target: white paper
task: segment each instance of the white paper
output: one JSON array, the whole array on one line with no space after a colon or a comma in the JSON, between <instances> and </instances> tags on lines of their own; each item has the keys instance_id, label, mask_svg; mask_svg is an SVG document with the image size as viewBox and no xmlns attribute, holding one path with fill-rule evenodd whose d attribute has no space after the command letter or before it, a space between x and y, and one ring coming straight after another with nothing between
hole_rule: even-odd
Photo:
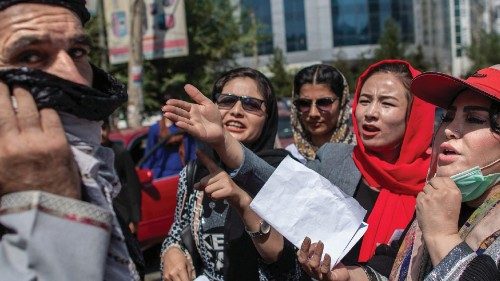
<instances>
[{"instance_id":1,"label":"white paper","mask_svg":"<svg viewBox=\"0 0 500 281\"><path fill-rule=\"evenodd\" d=\"M195 279L193 280L196 281L210 281L205 275L201 275L199 276Z\"/></svg>"},{"instance_id":2,"label":"white paper","mask_svg":"<svg viewBox=\"0 0 500 281\"><path fill-rule=\"evenodd\" d=\"M338 260L333 263L335 264L339 263L344 256L347 255L347 254L362 237L367 230L368 226L368 224L364 222L362 222L355 234L352 238L351 240L342 253Z\"/></svg>"},{"instance_id":3,"label":"white paper","mask_svg":"<svg viewBox=\"0 0 500 281\"><path fill-rule=\"evenodd\" d=\"M289 157L286 157L281 163L254 199L250 206L256 213L297 247L298 249L307 235L314 242L321 240L324 244L324 254L328 253L332 260L332 267L343 258L348 251L362 236L366 230L368 224L362 224L366 212L353 197L346 196L341 190L325 178Z\"/></svg>"}]
</instances>

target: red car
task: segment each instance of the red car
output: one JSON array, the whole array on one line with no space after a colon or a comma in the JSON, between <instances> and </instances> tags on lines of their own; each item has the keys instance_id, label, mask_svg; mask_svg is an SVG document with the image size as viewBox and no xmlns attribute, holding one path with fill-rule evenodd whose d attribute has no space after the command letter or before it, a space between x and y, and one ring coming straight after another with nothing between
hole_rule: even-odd
<instances>
[{"instance_id":1,"label":"red car","mask_svg":"<svg viewBox=\"0 0 500 281\"><path fill-rule=\"evenodd\" d=\"M177 175L155 179L152 176L152 171L136 167L136 171L143 186L142 190L141 211L141 220L138 226L138 239L142 246L145 247L159 243L165 238L170 228L173 221L176 203L176 193L179 176ZM109 138L114 141L121 142L130 153L136 165L144 155L147 140L148 126L135 129L127 129L110 133Z\"/></svg>"},{"instance_id":2,"label":"red car","mask_svg":"<svg viewBox=\"0 0 500 281\"><path fill-rule=\"evenodd\" d=\"M178 175L154 179L151 170L136 167L136 171L143 186L142 190L141 211L141 220L138 227L138 240L144 248L154 245L163 241L167 234L173 222L176 203L176 194L179 177ZM134 129L127 129L111 132L108 137L113 141L121 142L130 153L134 162L136 164L143 158L146 146L148 131L149 127L142 127ZM290 112L281 108L279 112L278 136L281 147L284 147L293 141L290 124Z\"/></svg>"}]
</instances>

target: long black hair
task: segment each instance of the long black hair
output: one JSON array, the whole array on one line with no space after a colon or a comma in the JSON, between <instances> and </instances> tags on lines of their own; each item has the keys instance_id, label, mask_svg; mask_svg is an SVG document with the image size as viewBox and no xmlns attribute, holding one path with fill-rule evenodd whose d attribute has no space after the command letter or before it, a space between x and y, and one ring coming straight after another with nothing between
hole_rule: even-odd
<instances>
[{"instance_id":1,"label":"long black hair","mask_svg":"<svg viewBox=\"0 0 500 281\"><path fill-rule=\"evenodd\" d=\"M214 84L212 92L212 101L215 101L215 96L220 93L226 84L230 81L236 78L251 78L257 85L258 90L265 102L267 117L261 133L258 139L254 142L244 144L251 150L256 153L266 150L273 149L277 132L278 114L276 97L275 97L272 85L268 78L260 72L254 69L246 67L241 67L230 70L221 75Z\"/></svg>"},{"instance_id":2,"label":"long black hair","mask_svg":"<svg viewBox=\"0 0 500 281\"><path fill-rule=\"evenodd\" d=\"M336 68L332 66L323 64L314 64L316 65L309 66L302 69L295 75L294 80L294 85L293 89L294 93L294 97L299 97L301 87L305 84L317 84L326 85L339 99L339 104L342 104L342 99L344 88L344 79L340 71Z\"/></svg>"}]
</instances>

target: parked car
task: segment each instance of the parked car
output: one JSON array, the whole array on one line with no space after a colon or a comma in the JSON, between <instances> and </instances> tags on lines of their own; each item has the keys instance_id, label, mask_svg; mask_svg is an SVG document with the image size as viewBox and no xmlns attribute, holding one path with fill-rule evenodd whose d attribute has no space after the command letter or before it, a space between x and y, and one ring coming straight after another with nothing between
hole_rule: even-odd
<instances>
[{"instance_id":1,"label":"parked car","mask_svg":"<svg viewBox=\"0 0 500 281\"><path fill-rule=\"evenodd\" d=\"M117 131L112 131L108 137L113 141L120 142L130 153L133 160L136 165L136 171L142 184L141 219L138 226L138 240L144 248L160 243L166 236L173 222L176 203L176 195L179 176L177 175L154 179L152 171L148 169L144 169L137 166L138 162L143 160L146 146L149 127L142 127L134 129L125 129ZM278 137L281 147L285 147L293 141L293 137L290 122L290 112L285 108L280 108L279 112L278 131Z\"/></svg>"},{"instance_id":2,"label":"parked car","mask_svg":"<svg viewBox=\"0 0 500 281\"><path fill-rule=\"evenodd\" d=\"M291 120L290 118L291 114L290 110L285 101L278 101L278 131L277 133L279 141L280 147L284 148L293 142L293 131L291 125Z\"/></svg>"},{"instance_id":3,"label":"parked car","mask_svg":"<svg viewBox=\"0 0 500 281\"><path fill-rule=\"evenodd\" d=\"M173 221L176 203L176 194L179 176L177 175L154 179L152 171L148 169L143 169L136 166L136 171L142 184L141 219L138 226L138 240L144 248L160 243L166 236L170 228ZM146 146L148 131L149 127L142 127L135 129L128 129L111 132L109 138L114 141L121 142L130 153L134 162L137 164L143 158Z\"/></svg>"}]
</instances>

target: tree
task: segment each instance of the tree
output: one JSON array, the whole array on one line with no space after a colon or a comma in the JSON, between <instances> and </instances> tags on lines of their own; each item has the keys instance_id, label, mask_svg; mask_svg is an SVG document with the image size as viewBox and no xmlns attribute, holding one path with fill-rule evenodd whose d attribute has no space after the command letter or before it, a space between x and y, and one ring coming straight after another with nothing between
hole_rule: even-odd
<instances>
[{"instance_id":1,"label":"tree","mask_svg":"<svg viewBox=\"0 0 500 281\"><path fill-rule=\"evenodd\" d=\"M184 57L151 60L143 62L143 85L145 113L148 114L152 113L157 114L160 110L162 96L166 93L173 93L185 98L183 87L187 82L196 86L205 94L209 93L214 82L221 73L236 66L235 56L242 50L243 42L246 38L241 29L240 21L231 0L219 0L207 1L185 0L187 29L189 44L189 55ZM111 65L109 71L123 83L127 83L127 65L123 64ZM86 27L94 42L98 42L98 27L96 19L92 19ZM107 50L106 46L98 46L96 54L91 54L91 61L99 66L101 60L100 51Z\"/></svg>"},{"instance_id":2,"label":"tree","mask_svg":"<svg viewBox=\"0 0 500 281\"><path fill-rule=\"evenodd\" d=\"M90 61L94 64L103 68L106 68L108 63L107 60L107 47L105 42L100 42L101 31L101 20L97 17L91 17L85 26L85 30L92 39L93 43L92 50L90 53Z\"/></svg>"},{"instance_id":3,"label":"tree","mask_svg":"<svg viewBox=\"0 0 500 281\"><path fill-rule=\"evenodd\" d=\"M279 97L292 97L292 87L293 75L287 72L285 68L286 62L282 50L279 48L275 48L272 56L267 66L272 75L270 79L274 88L275 94Z\"/></svg>"},{"instance_id":4,"label":"tree","mask_svg":"<svg viewBox=\"0 0 500 281\"><path fill-rule=\"evenodd\" d=\"M467 49L467 53L473 64L469 70L469 74L473 74L476 70L500 63L500 35L493 32L489 33L481 31L478 37L473 38L471 46Z\"/></svg>"},{"instance_id":5,"label":"tree","mask_svg":"<svg viewBox=\"0 0 500 281\"><path fill-rule=\"evenodd\" d=\"M417 50L415 53L409 55L407 59L411 62L412 66L422 71L425 71L429 69L429 65L425 59L424 56L423 50L421 45L418 45ZM437 65L434 66L437 67Z\"/></svg>"},{"instance_id":6,"label":"tree","mask_svg":"<svg viewBox=\"0 0 500 281\"><path fill-rule=\"evenodd\" d=\"M153 62L159 69L159 75L168 78L182 74L184 75L184 80L180 84L184 84L187 80L199 88L203 93L208 93L218 76L225 71L236 66L235 55L240 52L242 45L242 37L239 19L236 17L235 9L230 0L220 0L208 1L186 0L186 15L189 43L189 55L185 57L174 58L165 60L158 60ZM170 85L166 90L178 90L180 85Z\"/></svg>"},{"instance_id":7,"label":"tree","mask_svg":"<svg viewBox=\"0 0 500 281\"><path fill-rule=\"evenodd\" d=\"M375 51L374 59L378 61L384 59L401 59L405 58L405 53L403 45L400 38L400 30L398 25L391 17L385 22L383 32L379 38L378 42L379 46Z\"/></svg>"},{"instance_id":8,"label":"tree","mask_svg":"<svg viewBox=\"0 0 500 281\"><path fill-rule=\"evenodd\" d=\"M146 9L144 0L134 0L130 3L131 21L131 32L129 46L128 77L128 91L129 97L127 107L127 118L129 126L133 128L141 127L142 116L144 109L143 84L143 47L142 43L144 14Z\"/></svg>"},{"instance_id":9,"label":"tree","mask_svg":"<svg viewBox=\"0 0 500 281\"><path fill-rule=\"evenodd\" d=\"M412 66L422 71L426 71L429 67L428 63L425 61L422 47L419 44L415 52L407 51L411 49L401 40L400 29L396 21L390 18L384 24L383 32L378 40L379 46L374 52L374 60L370 62L370 64L376 61L387 59L401 59L410 62ZM364 54L361 60L366 61Z\"/></svg>"}]
</instances>

